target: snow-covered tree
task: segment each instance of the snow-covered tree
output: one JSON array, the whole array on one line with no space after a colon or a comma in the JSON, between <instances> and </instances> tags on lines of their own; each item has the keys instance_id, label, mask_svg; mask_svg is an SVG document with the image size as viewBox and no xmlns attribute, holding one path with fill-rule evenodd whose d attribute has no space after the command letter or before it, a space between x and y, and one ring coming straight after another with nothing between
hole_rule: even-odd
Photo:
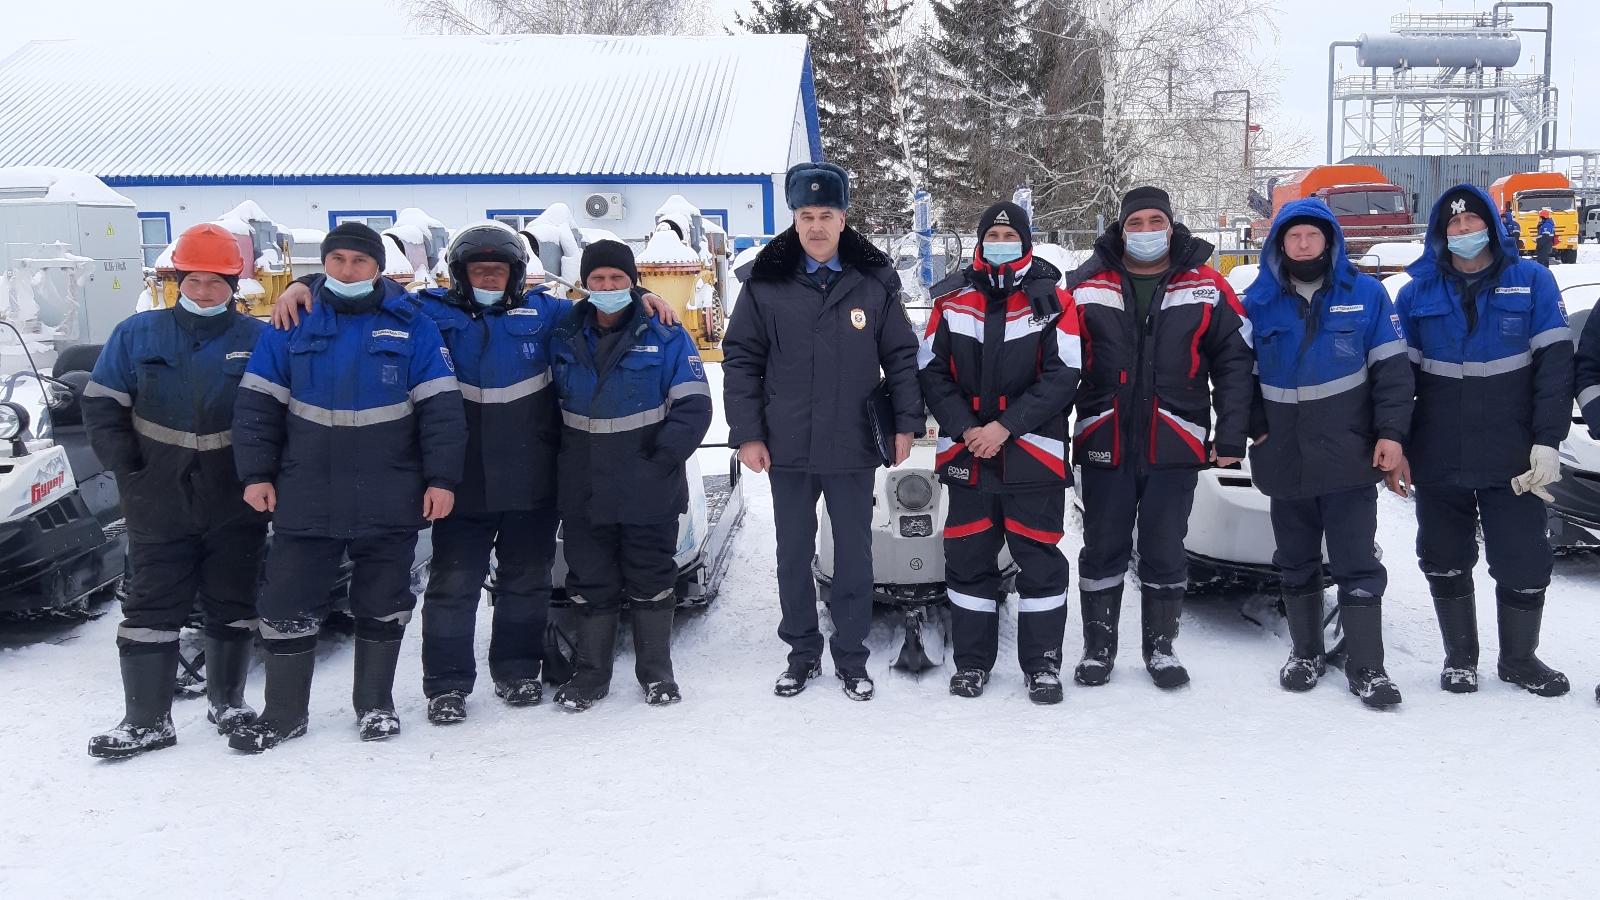
<instances>
[{"instance_id":1,"label":"snow-covered tree","mask_svg":"<svg viewBox=\"0 0 1600 900\"><path fill-rule=\"evenodd\" d=\"M747 33L762 34L796 34L810 37L814 35L818 21L815 5L811 0L752 0L748 17L736 10L733 14L735 25Z\"/></svg>"},{"instance_id":2,"label":"snow-covered tree","mask_svg":"<svg viewBox=\"0 0 1600 900\"><path fill-rule=\"evenodd\" d=\"M415 28L425 33L458 34L547 34L668 35L709 33L712 23L707 0L395 0Z\"/></svg>"}]
</instances>

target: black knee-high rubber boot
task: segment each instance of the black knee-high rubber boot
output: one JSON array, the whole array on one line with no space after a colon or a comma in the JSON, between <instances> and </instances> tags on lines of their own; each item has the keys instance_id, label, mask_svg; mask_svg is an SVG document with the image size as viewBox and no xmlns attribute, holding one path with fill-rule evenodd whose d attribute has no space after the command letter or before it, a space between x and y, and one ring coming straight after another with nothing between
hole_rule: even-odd
<instances>
[{"instance_id":1,"label":"black knee-high rubber boot","mask_svg":"<svg viewBox=\"0 0 1600 900\"><path fill-rule=\"evenodd\" d=\"M402 640L373 640L357 638L355 652L355 669L352 696L352 702L358 717L360 736L363 741L382 740L401 733L400 722L395 712L392 690Z\"/></svg>"},{"instance_id":2,"label":"black knee-high rubber boot","mask_svg":"<svg viewBox=\"0 0 1600 900\"><path fill-rule=\"evenodd\" d=\"M176 639L160 643L120 649L120 666L125 698L125 715L118 727L89 739L88 754L95 758L118 759L172 746L177 742L170 714L177 677L179 646Z\"/></svg>"},{"instance_id":3,"label":"black knee-high rubber boot","mask_svg":"<svg viewBox=\"0 0 1600 900\"><path fill-rule=\"evenodd\" d=\"M205 636L208 709L207 719L217 727L218 734L228 734L237 728L255 721L257 714L244 700L244 691L254 648L254 632L233 629L227 631L240 633L224 635L213 634L209 627Z\"/></svg>"},{"instance_id":4,"label":"black knee-high rubber boot","mask_svg":"<svg viewBox=\"0 0 1600 900\"><path fill-rule=\"evenodd\" d=\"M229 736L228 743L234 749L258 754L283 742L304 735L307 729L310 692L315 664L314 656L315 636L278 641L266 641L267 652L264 658L265 682L265 701L263 710L254 722L237 727Z\"/></svg>"},{"instance_id":5,"label":"black knee-high rubber boot","mask_svg":"<svg viewBox=\"0 0 1600 900\"><path fill-rule=\"evenodd\" d=\"M1189 673L1175 654L1174 643L1178 634L1184 591L1165 588L1146 589L1142 591L1141 601L1142 633L1142 651L1147 670L1157 686L1166 689L1176 688L1188 683L1190 679Z\"/></svg>"},{"instance_id":6,"label":"black knee-high rubber boot","mask_svg":"<svg viewBox=\"0 0 1600 900\"><path fill-rule=\"evenodd\" d=\"M1285 588L1282 597L1292 644L1290 657L1280 671L1280 684L1284 689L1297 692L1309 691L1317 685L1325 670L1324 593L1319 587L1313 593L1310 588Z\"/></svg>"},{"instance_id":7,"label":"black knee-high rubber boot","mask_svg":"<svg viewBox=\"0 0 1600 900\"><path fill-rule=\"evenodd\" d=\"M1115 587L1098 591L1080 592L1080 605L1083 621L1084 650L1082 659L1075 669L1074 678L1078 684L1086 686L1104 685L1108 681L1115 663L1118 646L1118 631L1124 586L1119 584Z\"/></svg>"},{"instance_id":8,"label":"black knee-high rubber boot","mask_svg":"<svg viewBox=\"0 0 1600 900\"><path fill-rule=\"evenodd\" d=\"M1339 596L1341 620L1344 628L1346 653L1345 671L1351 693L1357 695L1367 707L1386 708L1401 703L1401 695L1397 687L1388 676L1384 667L1384 649L1382 641L1381 598L1348 595L1341 591Z\"/></svg>"},{"instance_id":9,"label":"black knee-high rubber boot","mask_svg":"<svg viewBox=\"0 0 1600 900\"><path fill-rule=\"evenodd\" d=\"M574 676L557 691L552 702L570 711L583 711L608 695L615 655L615 644L620 615L618 611L584 612L573 617L576 634Z\"/></svg>"},{"instance_id":10,"label":"black knee-high rubber boot","mask_svg":"<svg viewBox=\"0 0 1600 900\"><path fill-rule=\"evenodd\" d=\"M671 636L675 610L671 604L665 608L641 608L636 600L632 610L633 639L636 656L636 675L650 705L664 705L680 701L681 694L674 676L670 654Z\"/></svg>"},{"instance_id":11,"label":"black knee-high rubber boot","mask_svg":"<svg viewBox=\"0 0 1600 900\"><path fill-rule=\"evenodd\" d=\"M1470 693L1478 691L1479 644L1475 594L1470 573L1454 575L1428 576L1429 582L1445 652L1445 661L1440 680L1440 689L1454 693Z\"/></svg>"},{"instance_id":12,"label":"black knee-high rubber boot","mask_svg":"<svg viewBox=\"0 0 1600 900\"><path fill-rule=\"evenodd\" d=\"M1515 684L1539 696L1562 696L1570 690L1570 684L1565 675L1542 662L1535 654L1539 643L1545 591L1523 592L1497 587L1500 652L1498 663L1498 677L1503 681Z\"/></svg>"}]
</instances>

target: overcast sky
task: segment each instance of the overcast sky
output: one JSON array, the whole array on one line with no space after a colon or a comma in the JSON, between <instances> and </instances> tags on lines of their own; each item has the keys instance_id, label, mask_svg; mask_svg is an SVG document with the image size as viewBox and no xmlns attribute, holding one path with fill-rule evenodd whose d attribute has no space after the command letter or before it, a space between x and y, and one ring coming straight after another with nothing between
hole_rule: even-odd
<instances>
[{"instance_id":1,"label":"overcast sky","mask_svg":"<svg viewBox=\"0 0 1600 900\"><path fill-rule=\"evenodd\" d=\"M118 38L148 44L152 60L181 51L185 41L225 40L240 47L240 77L256 77L271 64L272 46L310 30L357 35L404 34L407 23L390 0L264 0L256 3L212 0L0 0L0 59L32 40L83 37ZM1387 32L1389 15L1403 12L1464 11L1491 6L1488 0L1333 0L1278 0L1277 40L1263 39L1257 51L1278 58L1283 70L1281 120L1307 130L1315 143L1303 162L1322 162L1326 111L1327 46L1331 40L1354 40L1363 32ZM1600 3L1595 0L1555 0L1557 31L1553 72L1561 93L1560 147L1600 148L1600 87L1592 64L1583 72L1577 61L1595 48L1593 38L1600 35ZM1536 36L1525 36L1523 71L1534 71L1525 60L1543 54ZM746 0L711 0L718 13L727 18L734 8L746 8ZM1518 25L1532 25L1539 14L1524 9Z\"/></svg>"}]
</instances>

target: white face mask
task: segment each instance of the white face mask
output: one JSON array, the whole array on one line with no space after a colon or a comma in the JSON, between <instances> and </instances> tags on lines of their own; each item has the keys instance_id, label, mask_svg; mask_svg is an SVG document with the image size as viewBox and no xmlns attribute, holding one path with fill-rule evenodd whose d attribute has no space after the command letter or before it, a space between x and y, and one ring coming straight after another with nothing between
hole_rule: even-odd
<instances>
[{"instance_id":1,"label":"white face mask","mask_svg":"<svg viewBox=\"0 0 1600 900\"><path fill-rule=\"evenodd\" d=\"M212 307L203 307L188 297L180 294L178 301L179 305L192 314L204 317L211 317L227 312L232 302L225 301Z\"/></svg>"},{"instance_id":2,"label":"white face mask","mask_svg":"<svg viewBox=\"0 0 1600 900\"><path fill-rule=\"evenodd\" d=\"M1156 262L1168 253L1169 235L1164 229L1160 231L1130 232L1124 234L1125 249L1128 255L1141 262Z\"/></svg>"},{"instance_id":3,"label":"white face mask","mask_svg":"<svg viewBox=\"0 0 1600 900\"><path fill-rule=\"evenodd\" d=\"M345 283L330 276L325 276L324 286L337 296L346 299L353 299L365 296L375 289L373 281L365 281L353 283Z\"/></svg>"},{"instance_id":4,"label":"white face mask","mask_svg":"<svg viewBox=\"0 0 1600 900\"><path fill-rule=\"evenodd\" d=\"M609 291L591 291L588 298L590 302L597 310L609 314L620 312L632 303L632 295L629 289Z\"/></svg>"},{"instance_id":5,"label":"white face mask","mask_svg":"<svg viewBox=\"0 0 1600 900\"><path fill-rule=\"evenodd\" d=\"M473 289L475 302L482 306L491 306L500 301L504 297L505 291L491 291L475 287Z\"/></svg>"}]
</instances>

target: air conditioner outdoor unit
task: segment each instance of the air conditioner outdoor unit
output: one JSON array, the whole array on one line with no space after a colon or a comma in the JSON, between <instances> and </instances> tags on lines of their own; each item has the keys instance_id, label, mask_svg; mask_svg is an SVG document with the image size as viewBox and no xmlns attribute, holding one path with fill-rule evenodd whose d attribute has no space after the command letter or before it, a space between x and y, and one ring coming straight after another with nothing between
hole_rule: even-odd
<instances>
[{"instance_id":1,"label":"air conditioner outdoor unit","mask_svg":"<svg viewBox=\"0 0 1600 900\"><path fill-rule=\"evenodd\" d=\"M621 193L595 193L586 196L583 203L585 214L589 219L598 220L621 220L624 216L623 199Z\"/></svg>"}]
</instances>

